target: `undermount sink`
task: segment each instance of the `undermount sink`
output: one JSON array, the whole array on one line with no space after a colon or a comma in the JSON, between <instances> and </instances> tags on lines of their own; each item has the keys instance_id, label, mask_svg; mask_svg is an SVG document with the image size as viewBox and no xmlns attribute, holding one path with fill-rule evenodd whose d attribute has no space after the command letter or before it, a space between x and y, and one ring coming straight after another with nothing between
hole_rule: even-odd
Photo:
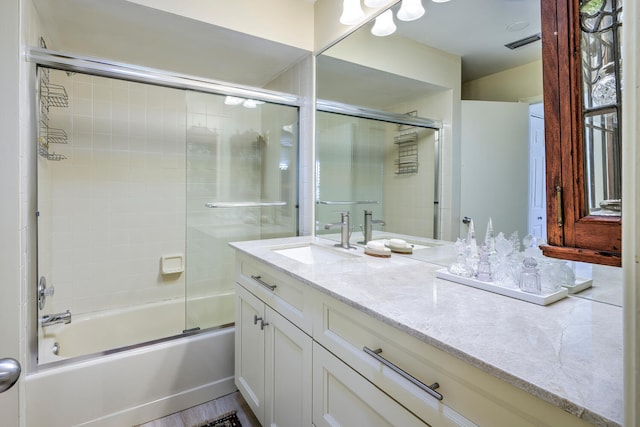
<instances>
[{"instance_id":1,"label":"undermount sink","mask_svg":"<svg viewBox=\"0 0 640 427\"><path fill-rule=\"evenodd\" d=\"M349 253L346 249L327 247L311 243L304 243L306 244L293 246L276 248L272 249L272 251L304 264L324 264L342 261L360 256L355 253Z\"/></svg>"}]
</instances>

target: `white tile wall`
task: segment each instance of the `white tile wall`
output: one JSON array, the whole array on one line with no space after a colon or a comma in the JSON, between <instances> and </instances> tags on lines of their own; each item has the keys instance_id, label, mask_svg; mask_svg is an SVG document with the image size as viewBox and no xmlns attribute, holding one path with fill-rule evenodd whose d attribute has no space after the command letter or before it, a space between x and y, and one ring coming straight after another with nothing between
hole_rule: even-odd
<instances>
[{"instance_id":1,"label":"white tile wall","mask_svg":"<svg viewBox=\"0 0 640 427\"><path fill-rule=\"evenodd\" d=\"M51 108L50 125L67 130L70 143L52 147L68 158L56 163L39 158L39 232L41 241L51 231L50 247L39 247L40 267L57 289L47 311L61 311L69 309L76 314L184 296L186 275L164 276L160 274L160 259L163 254L185 253L185 103L183 91L75 73L71 75L58 71L52 71L52 80L66 87L69 97L69 108Z\"/></svg>"}]
</instances>

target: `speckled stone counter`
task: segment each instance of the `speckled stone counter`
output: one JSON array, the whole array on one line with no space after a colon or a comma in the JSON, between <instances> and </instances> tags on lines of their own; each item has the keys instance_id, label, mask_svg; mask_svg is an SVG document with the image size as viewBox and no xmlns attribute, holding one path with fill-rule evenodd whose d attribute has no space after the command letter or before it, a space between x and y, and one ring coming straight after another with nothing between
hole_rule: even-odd
<instances>
[{"instance_id":1,"label":"speckled stone counter","mask_svg":"<svg viewBox=\"0 0 640 427\"><path fill-rule=\"evenodd\" d=\"M623 333L622 308L581 298L570 297L544 307L436 278L435 273L442 265L397 254L388 259L365 255L362 248L348 251L355 256L321 264L305 264L273 251L273 247L308 242L332 248L334 242L314 237L289 238L230 243L234 248L264 262L304 283L454 356L486 372L559 407L594 425L603 426L621 426L623 417ZM436 259L439 248L428 248L433 253Z\"/></svg>"}]
</instances>

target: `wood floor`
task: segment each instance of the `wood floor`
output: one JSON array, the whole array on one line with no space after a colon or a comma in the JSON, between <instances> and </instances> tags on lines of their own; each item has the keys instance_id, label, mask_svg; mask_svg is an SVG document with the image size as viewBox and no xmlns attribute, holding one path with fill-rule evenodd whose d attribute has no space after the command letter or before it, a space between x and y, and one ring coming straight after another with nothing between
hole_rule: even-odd
<instances>
[{"instance_id":1,"label":"wood floor","mask_svg":"<svg viewBox=\"0 0 640 427\"><path fill-rule=\"evenodd\" d=\"M238 417L243 427L260 427L260 424L239 392L236 392L198 406L187 409L181 412L140 425L139 427L194 427L204 422L218 417L230 411L237 410Z\"/></svg>"}]
</instances>

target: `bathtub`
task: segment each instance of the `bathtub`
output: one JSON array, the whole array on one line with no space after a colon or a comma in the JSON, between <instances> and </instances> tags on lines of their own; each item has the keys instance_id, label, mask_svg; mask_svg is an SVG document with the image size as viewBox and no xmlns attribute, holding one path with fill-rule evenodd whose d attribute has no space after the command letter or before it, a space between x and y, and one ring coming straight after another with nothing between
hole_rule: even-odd
<instances>
[{"instance_id":1,"label":"bathtub","mask_svg":"<svg viewBox=\"0 0 640 427\"><path fill-rule=\"evenodd\" d=\"M71 324L48 327L46 345L58 342L60 349L58 357L49 352L49 362L60 362L40 365L37 371L26 375L23 384L25 406L25 427L65 427L74 426L109 427L132 426L191 407L235 391L233 357L235 328L231 326L207 330L198 333L131 347L120 351L101 353L100 327L114 328L114 316L118 316L132 339L132 330L143 334L135 339L147 339L153 336L143 319L157 325L169 317L173 305L184 305L184 302L171 301L105 314L74 317ZM218 312L227 324L233 320L233 293L219 298L217 302L201 300L197 302L210 306L218 302L228 310ZM92 351L95 357L74 357ZM88 334L84 338L80 332Z\"/></svg>"},{"instance_id":2,"label":"bathtub","mask_svg":"<svg viewBox=\"0 0 640 427\"><path fill-rule=\"evenodd\" d=\"M40 335L38 353L38 363L41 365L66 359L99 353L182 334L185 327L185 315L187 316L189 328L197 324L202 329L234 323L234 294L231 292L226 294L189 299L187 313L185 314L185 299L177 299L103 312L73 315L71 324L58 324L40 328Z\"/></svg>"}]
</instances>

